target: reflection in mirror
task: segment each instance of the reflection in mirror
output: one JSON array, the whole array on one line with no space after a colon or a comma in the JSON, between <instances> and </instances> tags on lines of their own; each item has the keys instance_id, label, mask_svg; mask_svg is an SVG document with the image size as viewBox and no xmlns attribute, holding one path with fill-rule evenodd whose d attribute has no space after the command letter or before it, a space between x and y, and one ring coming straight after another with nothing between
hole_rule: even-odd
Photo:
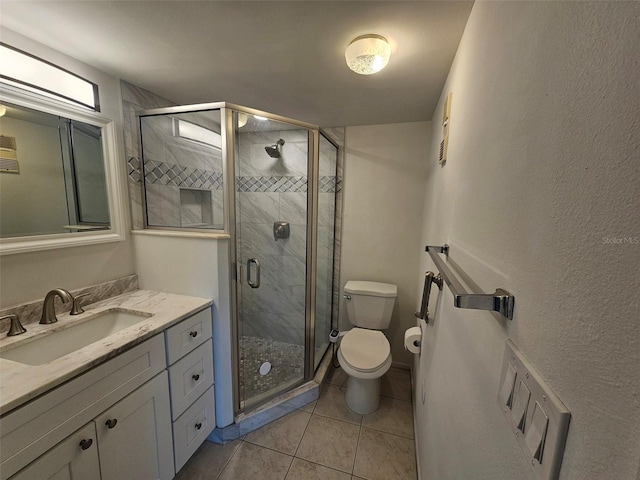
<instances>
[{"instance_id":1,"label":"reflection in mirror","mask_svg":"<svg viewBox=\"0 0 640 480\"><path fill-rule=\"evenodd\" d=\"M103 150L102 128L79 121L4 102L6 113L0 119L1 148L0 153L0 238L7 238L110 229L109 204Z\"/></svg>"}]
</instances>

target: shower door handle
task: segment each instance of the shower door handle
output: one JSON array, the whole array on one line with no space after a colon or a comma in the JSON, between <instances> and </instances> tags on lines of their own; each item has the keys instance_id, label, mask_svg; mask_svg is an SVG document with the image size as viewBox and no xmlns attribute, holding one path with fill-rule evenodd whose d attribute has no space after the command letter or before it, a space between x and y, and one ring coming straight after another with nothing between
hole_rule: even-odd
<instances>
[{"instance_id":1,"label":"shower door handle","mask_svg":"<svg viewBox=\"0 0 640 480\"><path fill-rule=\"evenodd\" d=\"M260 288L260 271L261 267L260 263L257 258L250 258L247 262L247 282L251 288ZM255 277L255 281L251 281L251 272L252 270L251 265L254 264L256 268L255 269L256 274Z\"/></svg>"}]
</instances>

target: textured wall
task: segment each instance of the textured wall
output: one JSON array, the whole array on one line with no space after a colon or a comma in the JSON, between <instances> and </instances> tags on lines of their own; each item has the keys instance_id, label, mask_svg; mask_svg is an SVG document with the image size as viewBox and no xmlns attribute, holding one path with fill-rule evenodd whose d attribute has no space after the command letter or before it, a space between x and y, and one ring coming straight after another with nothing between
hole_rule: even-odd
<instances>
[{"instance_id":1,"label":"textured wall","mask_svg":"<svg viewBox=\"0 0 640 480\"><path fill-rule=\"evenodd\" d=\"M414 323L413 314L418 304L415 282L422 247L420 241L421 223L429 137L429 124L425 122L400 124L354 127L347 127L345 140L344 213L340 278L341 294L347 280L363 280L398 284L398 295L390 327L385 333L390 342L393 361L409 364L413 358L404 350L403 339L404 331ZM340 330L346 330L352 327L348 320L344 301L340 296Z\"/></svg>"},{"instance_id":2,"label":"textured wall","mask_svg":"<svg viewBox=\"0 0 640 480\"><path fill-rule=\"evenodd\" d=\"M4 307L44 297L47 291L58 286L72 290L126 276L134 273L134 264L132 242L128 239L124 241L94 245L11 255L5 255L0 258L0 304ZM52 62L93 82L99 86L101 113L115 121L118 149L117 153L124 163L122 137L122 120L119 85L117 79L96 69L6 29L2 29L2 41Z\"/></svg>"},{"instance_id":3,"label":"textured wall","mask_svg":"<svg viewBox=\"0 0 640 480\"><path fill-rule=\"evenodd\" d=\"M431 298L437 307L434 323L428 327L416 376L417 433L422 479L533 479L527 460L513 439L496 401L504 342L510 336L573 413L561 475L563 479L636 479L640 450L640 297L640 171L638 122L640 34L640 4L633 2L476 2L433 120L441 118L443 98L453 91L449 160L443 168L436 163L441 126L434 120L425 205L422 244L451 243L451 257L482 290L505 287L517 297L513 322L486 312L454 309L448 288ZM423 267L434 268L423 253Z\"/></svg>"}]
</instances>

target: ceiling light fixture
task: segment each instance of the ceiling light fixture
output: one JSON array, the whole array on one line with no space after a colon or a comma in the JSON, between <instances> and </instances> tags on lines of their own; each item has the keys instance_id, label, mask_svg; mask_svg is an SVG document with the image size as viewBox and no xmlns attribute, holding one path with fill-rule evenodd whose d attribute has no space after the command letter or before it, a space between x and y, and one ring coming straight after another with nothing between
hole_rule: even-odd
<instances>
[{"instance_id":1,"label":"ceiling light fixture","mask_svg":"<svg viewBox=\"0 0 640 480\"><path fill-rule=\"evenodd\" d=\"M353 40L345 50L345 56L346 62L350 69L356 73L363 75L368 75L376 73L385 68L389 60L391 52L391 47L385 38L379 35L373 34L368 34L357 37Z\"/></svg>"}]
</instances>

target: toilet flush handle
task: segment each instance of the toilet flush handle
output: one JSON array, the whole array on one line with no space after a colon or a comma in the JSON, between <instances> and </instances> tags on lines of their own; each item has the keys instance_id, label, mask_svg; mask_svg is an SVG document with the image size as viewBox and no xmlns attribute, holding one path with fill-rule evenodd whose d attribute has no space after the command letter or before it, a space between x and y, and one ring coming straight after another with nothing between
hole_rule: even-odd
<instances>
[{"instance_id":1,"label":"toilet flush handle","mask_svg":"<svg viewBox=\"0 0 640 480\"><path fill-rule=\"evenodd\" d=\"M347 300L351 300L351 296L346 294L342 296L344 297L343 298Z\"/></svg>"}]
</instances>

